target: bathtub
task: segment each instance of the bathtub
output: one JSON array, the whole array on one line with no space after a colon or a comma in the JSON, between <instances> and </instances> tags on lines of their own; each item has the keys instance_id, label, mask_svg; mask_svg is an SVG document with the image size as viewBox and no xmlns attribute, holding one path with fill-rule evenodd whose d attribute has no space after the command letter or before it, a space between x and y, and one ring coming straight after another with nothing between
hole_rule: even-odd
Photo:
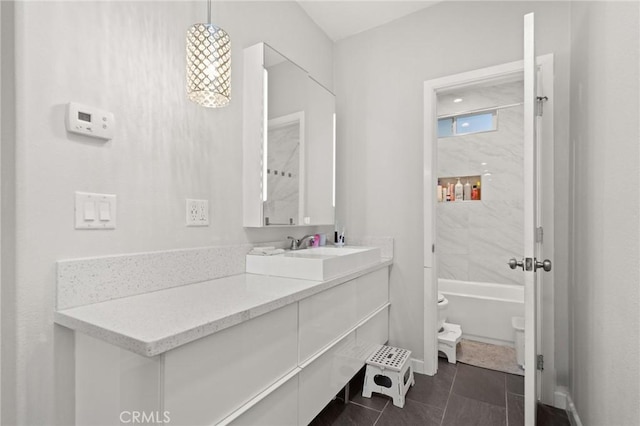
<instances>
[{"instance_id":1,"label":"bathtub","mask_svg":"<svg viewBox=\"0 0 640 426\"><path fill-rule=\"evenodd\" d=\"M507 346L514 346L515 335L511 323L511 318L515 316L524 316L524 287L519 285L500 284L479 282L460 281L448 279L438 279L438 291L444 295L449 301L446 313L446 322L461 325L464 338L477 341Z\"/></svg>"}]
</instances>

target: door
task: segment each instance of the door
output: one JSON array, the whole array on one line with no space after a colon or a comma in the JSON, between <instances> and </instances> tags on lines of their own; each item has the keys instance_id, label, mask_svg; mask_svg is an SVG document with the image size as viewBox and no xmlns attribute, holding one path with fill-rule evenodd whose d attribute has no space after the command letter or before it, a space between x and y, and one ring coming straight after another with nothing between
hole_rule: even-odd
<instances>
[{"instance_id":1,"label":"door","mask_svg":"<svg viewBox=\"0 0 640 426\"><path fill-rule=\"evenodd\" d=\"M538 346L538 284L537 273L538 269L550 270L551 265L549 261L538 262L541 245L536 241L540 208L539 204L538 171L539 171L537 137L537 70L535 48L534 13L529 13L524 18L524 153L524 246L522 266L525 277L524 281L525 289L525 425L532 426L536 425L536 410L540 376L537 368Z\"/></svg>"},{"instance_id":2,"label":"door","mask_svg":"<svg viewBox=\"0 0 640 426\"><path fill-rule=\"evenodd\" d=\"M550 263L536 261L536 250L540 250L541 244L536 242L537 229L543 217L550 232L545 236L546 254L553 255L553 55L549 54L536 59L534 45L533 18L532 14L526 16L524 22L525 60L503 64L424 81L424 173L423 195L424 207L424 345L424 373L432 375L437 372L438 345L436 328L437 320L437 287L436 208L435 189L437 185L437 93L448 90L520 75L524 77L523 85L525 94L523 133L527 136L522 140L524 177L517 182L523 184L524 237L514 253L520 260L512 259L510 263L514 269L521 266L525 291L525 330L526 334L525 363L531 367L525 370L525 400L527 425L535 425L536 402L540 397L540 373L536 373L537 357L543 345L536 345L539 334L535 319L544 319L545 348L553 354L553 294L545 296L545 316L537 315L537 308L544 306L536 298L540 287L537 283L536 268L550 268ZM545 120L537 117L537 91L541 87L549 97L545 109ZM544 151L537 150L536 125L542 126L540 134L544 136ZM546 387L554 388L554 368L546 368ZM552 275L546 275L545 287L550 287ZM540 66L541 83L537 85L537 65ZM553 403L553 389L544 401ZM542 193L542 203L537 202L540 197ZM536 172L542 167L544 173ZM547 190L541 193L539 187ZM544 184L538 186L539 179ZM502 263L500 267L508 267Z\"/></svg>"},{"instance_id":3,"label":"door","mask_svg":"<svg viewBox=\"0 0 640 426\"><path fill-rule=\"evenodd\" d=\"M523 258L521 266L525 275L524 283L525 287L525 425L532 426L536 423L537 382L536 366L537 343L536 326L537 322L536 273L532 263L535 256L535 233L537 208L536 148L535 106L536 100L536 76L534 14L530 13L524 16L524 163L524 237Z\"/></svg>"},{"instance_id":4,"label":"door","mask_svg":"<svg viewBox=\"0 0 640 426\"><path fill-rule=\"evenodd\" d=\"M535 46L534 13L524 16L524 117L523 128L524 132L523 145L524 152L523 159L524 181L523 194L524 216L522 260L510 259L509 264L512 269L521 267L524 274L525 330L525 352L524 356L525 372L525 426L536 426L536 410L541 388L541 375L538 369L539 340L540 324L539 311L540 293L538 272L551 270L551 262L547 260L541 261L542 244L538 234L541 212L539 187L540 153L538 142L537 125L539 124L537 91L538 67L536 63Z\"/></svg>"}]
</instances>

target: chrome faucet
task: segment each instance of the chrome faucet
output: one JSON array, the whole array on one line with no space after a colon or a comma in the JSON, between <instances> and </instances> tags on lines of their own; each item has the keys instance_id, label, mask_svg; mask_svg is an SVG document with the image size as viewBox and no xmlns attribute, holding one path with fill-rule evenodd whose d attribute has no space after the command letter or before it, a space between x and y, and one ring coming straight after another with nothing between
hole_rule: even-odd
<instances>
[{"instance_id":1,"label":"chrome faucet","mask_svg":"<svg viewBox=\"0 0 640 426\"><path fill-rule=\"evenodd\" d=\"M291 239L291 244L290 249L293 250L297 250L307 248L314 243L315 237L314 235L307 235L299 239L297 239L293 237L289 236L286 238Z\"/></svg>"}]
</instances>

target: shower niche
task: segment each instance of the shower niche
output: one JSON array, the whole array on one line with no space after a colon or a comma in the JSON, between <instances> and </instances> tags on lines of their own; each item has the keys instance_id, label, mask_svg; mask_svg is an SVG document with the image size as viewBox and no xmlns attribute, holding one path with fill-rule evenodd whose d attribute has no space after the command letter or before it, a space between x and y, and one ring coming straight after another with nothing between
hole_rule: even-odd
<instances>
[{"instance_id":1,"label":"shower niche","mask_svg":"<svg viewBox=\"0 0 640 426\"><path fill-rule=\"evenodd\" d=\"M439 177L436 192L438 202L482 201L482 175L470 175L468 176L455 176ZM459 197L460 193L456 194L456 186L458 182L463 186L461 191L462 197Z\"/></svg>"}]
</instances>

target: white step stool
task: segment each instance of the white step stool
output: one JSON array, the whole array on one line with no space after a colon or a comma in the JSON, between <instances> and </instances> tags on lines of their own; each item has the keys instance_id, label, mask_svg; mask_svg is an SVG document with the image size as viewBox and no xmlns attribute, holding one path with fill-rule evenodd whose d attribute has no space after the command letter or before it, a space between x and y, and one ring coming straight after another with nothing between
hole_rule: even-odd
<instances>
[{"instance_id":1,"label":"white step stool","mask_svg":"<svg viewBox=\"0 0 640 426\"><path fill-rule=\"evenodd\" d=\"M449 363L456 364L456 348L461 339L462 333L460 325L445 323L443 325L444 330L438 333L438 350L443 352L447 357Z\"/></svg>"},{"instance_id":2,"label":"white step stool","mask_svg":"<svg viewBox=\"0 0 640 426\"><path fill-rule=\"evenodd\" d=\"M405 401L405 396L410 386L414 385L415 381L411 365L410 358L411 351L399 348L388 346L380 346L378 350L369 357L366 362L366 371L362 396L370 399L372 392L380 393L392 397L394 405L398 407L403 408Z\"/></svg>"}]
</instances>

